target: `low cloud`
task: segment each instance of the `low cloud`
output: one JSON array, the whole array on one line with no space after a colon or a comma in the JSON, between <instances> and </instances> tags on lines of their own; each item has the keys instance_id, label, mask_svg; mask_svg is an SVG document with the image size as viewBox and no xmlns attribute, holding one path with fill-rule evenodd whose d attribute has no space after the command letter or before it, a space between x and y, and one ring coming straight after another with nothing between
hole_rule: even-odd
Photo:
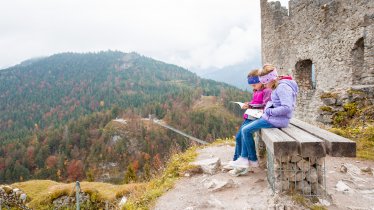
<instances>
[{"instance_id":1,"label":"low cloud","mask_svg":"<svg viewBox=\"0 0 374 210\"><path fill-rule=\"evenodd\" d=\"M13 65L29 58L49 55L62 52L79 52L96 51L112 49L127 52L135 51L150 57L189 68L197 69L215 67L220 68L250 60L260 55L260 12L259 1L237 0L233 1L225 0L153 0L139 0L135 1L117 0L102 1L98 0L63 0L36 0L32 1L24 0L14 0L3 3L0 9L0 63L0 68Z\"/></svg>"}]
</instances>

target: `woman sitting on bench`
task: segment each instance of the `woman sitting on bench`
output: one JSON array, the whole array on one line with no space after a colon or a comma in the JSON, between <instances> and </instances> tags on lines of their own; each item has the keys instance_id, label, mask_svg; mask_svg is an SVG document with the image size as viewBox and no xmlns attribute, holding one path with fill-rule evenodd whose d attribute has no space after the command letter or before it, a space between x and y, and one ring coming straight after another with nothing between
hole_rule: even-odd
<instances>
[{"instance_id":1,"label":"woman sitting on bench","mask_svg":"<svg viewBox=\"0 0 374 210\"><path fill-rule=\"evenodd\" d=\"M242 149L239 158L234 161L230 161L229 165L235 168L243 168L247 169L250 167L259 167L255 147L255 143L253 137L253 133L263 128L280 128L287 127L291 118L295 106L298 89L296 82L289 76L278 76L276 68L272 65L266 63L260 73L260 82L265 85L266 88L270 88L273 90L271 96L271 101L267 102L262 117L246 125L241 128L241 137Z\"/></svg>"}]
</instances>

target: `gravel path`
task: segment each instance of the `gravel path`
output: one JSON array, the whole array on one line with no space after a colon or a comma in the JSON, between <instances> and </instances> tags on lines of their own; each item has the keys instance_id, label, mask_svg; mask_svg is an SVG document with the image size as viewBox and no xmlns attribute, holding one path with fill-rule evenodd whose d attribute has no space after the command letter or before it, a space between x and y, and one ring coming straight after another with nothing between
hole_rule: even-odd
<instances>
[{"instance_id":1,"label":"gravel path","mask_svg":"<svg viewBox=\"0 0 374 210\"><path fill-rule=\"evenodd\" d=\"M273 195L266 178L266 170L262 169L256 169L255 171L244 176L234 177L229 175L229 173L220 171L214 175L200 174L182 178L178 181L173 189L169 191L159 198L154 208L157 210L170 210L225 209L235 210L250 209L304 209L306 208L296 203L288 196ZM369 173L363 172L359 169L366 167L374 167L374 161L360 161L350 158L334 158L328 157L326 160L327 173L326 171L328 193L328 197L324 198L330 202L328 209L374 209L374 176ZM222 164L231 160L234 148L228 145L206 147L200 150L197 160L203 160L215 157L220 158ZM343 191L335 187L340 180L350 188ZM212 183L227 183L226 187L215 190ZM346 173L340 172L342 163L348 168Z\"/></svg>"}]
</instances>

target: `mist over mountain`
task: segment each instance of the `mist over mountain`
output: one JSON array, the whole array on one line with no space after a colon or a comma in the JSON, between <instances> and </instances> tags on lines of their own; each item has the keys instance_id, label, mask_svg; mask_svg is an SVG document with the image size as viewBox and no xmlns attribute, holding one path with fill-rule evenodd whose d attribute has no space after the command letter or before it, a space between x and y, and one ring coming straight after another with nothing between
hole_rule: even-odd
<instances>
[{"instance_id":1,"label":"mist over mountain","mask_svg":"<svg viewBox=\"0 0 374 210\"><path fill-rule=\"evenodd\" d=\"M247 90L251 91L251 89L247 82L247 76L250 70L261 67L261 61L260 59L256 59L254 60L249 62L245 62L230 66L218 69L219 68L212 68L205 72L209 72L207 73L203 73L198 75L202 77L204 78L211 79L212 79L216 81L223 82L227 83L243 90Z\"/></svg>"}]
</instances>

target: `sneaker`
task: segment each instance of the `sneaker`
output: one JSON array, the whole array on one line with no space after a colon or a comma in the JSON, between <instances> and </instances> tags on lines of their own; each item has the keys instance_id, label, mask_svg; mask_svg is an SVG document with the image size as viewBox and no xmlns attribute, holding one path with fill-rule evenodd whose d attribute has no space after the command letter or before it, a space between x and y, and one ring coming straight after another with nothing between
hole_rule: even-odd
<instances>
[{"instance_id":1,"label":"sneaker","mask_svg":"<svg viewBox=\"0 0 374 210\"><path fill-rule=\"evenodd\" d=\"M232 176L238 177L237 176L248 174L247 173L249 172L248 168L235 168L231 170L230 169L229 174Z\"/></svg>"},{"instance_id":2,"label":"sneaker","mask_svg":"<svg viewBox=\"0 0 374 210\"><path fill-rule=\"evenodd\" d=\"M246 158L239 157L236 161L231 161L230 160L229 165L235 168L248 168L249 166L249 160Z\"/></svg>"},{"instance_id":3,"label":"sneaker","mask_svg":"<svg viewBox=\"0 0 374 210\"><path fill-rule=\"evenodd\" d=\"M259 167L259 162L257 161L253 161L249 160L249 166L252 167L257 167L255 168Z\"/></svg>"},{"instance_id":4,"label":"sneaker","mask_svg":"<svg viewBox=\"0 0 374 210\"><path fill-rule=\"evenodd\" d=\"M230 165L230 163L226 164L224 164L222 168L224 172L225 171L228 171L234 169L234 167ZM232 162L234 161L229 161Z\"/></svg>"}]
</instances>

